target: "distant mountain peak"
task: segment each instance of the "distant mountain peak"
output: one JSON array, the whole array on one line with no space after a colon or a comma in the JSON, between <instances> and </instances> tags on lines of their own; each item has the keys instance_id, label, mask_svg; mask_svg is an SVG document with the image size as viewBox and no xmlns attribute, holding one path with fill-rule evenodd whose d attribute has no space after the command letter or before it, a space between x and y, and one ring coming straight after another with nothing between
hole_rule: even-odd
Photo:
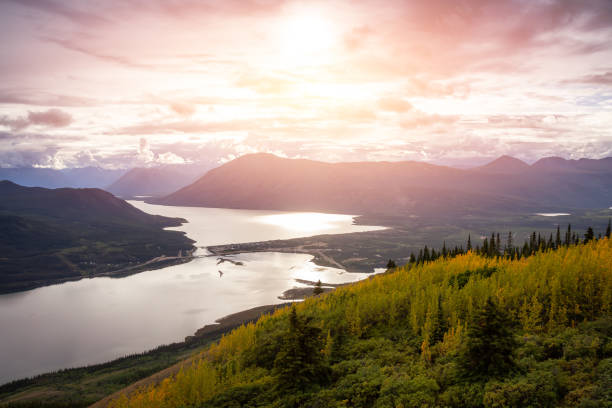
<instances>
[{"instance_id":1,"label":"distant mountain peak","mask_svg":"<svg viewBox=\"0 0 612 408\"><path fill-rule=\"evenodd\" d=\"M530 167L528 164L521 160L511 156L504 155L491 162L479 168L484 170L491 171L507 173L511 173L528 170Z\"/></svg>"}]
</instances>

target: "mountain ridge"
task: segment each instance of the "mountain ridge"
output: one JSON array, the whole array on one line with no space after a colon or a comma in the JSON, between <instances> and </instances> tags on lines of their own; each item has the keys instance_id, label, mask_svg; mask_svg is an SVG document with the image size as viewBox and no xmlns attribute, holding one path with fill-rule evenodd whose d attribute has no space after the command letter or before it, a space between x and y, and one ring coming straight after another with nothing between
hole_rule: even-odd
<instances>
[{"instance_id":1,"label":"mountain ridge","mask_svg":"<svg viewBox=\"0 0 612 408\"><path fill-rule=\"evenodd\" d=\"M289 159L261 153L240 157L208 172L193 183L167 196L149 201L160 204L255 209L344 212L361 214L386 213L418 214L440 211L469 213L475 211L540 211L557 208L605 208L612 202L612 160L588 162L587 171L582 161L578 171L574 162L569 163L570 170L549 172L542 171L541 164L535 167L508 156L503 156L484 166L468 169L460 169L414 161L392 162L362 162L330 163L304 159Z\"/></svg>"}]
</instances>

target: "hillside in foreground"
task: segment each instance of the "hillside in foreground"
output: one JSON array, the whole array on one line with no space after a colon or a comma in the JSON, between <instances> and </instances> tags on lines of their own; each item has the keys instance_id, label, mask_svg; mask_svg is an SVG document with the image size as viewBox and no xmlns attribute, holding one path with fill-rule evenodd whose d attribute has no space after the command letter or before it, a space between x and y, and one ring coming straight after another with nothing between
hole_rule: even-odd
<instances>
[{"instance_id":1,"label":"hillside in foreground","mask_svg":"<svg viewBox=\"0 0 612 408\"><path fill-rule=\"evenodd\" d=\"M609 407L612 401L612 243L609 237L583 244L564 246L519 259L480 256L472 252L423 264L401 267L359 283L338 289L330 294L314 297L235 330L204 352L199 360L158 384L112 399L111 407L512 407L526 406L551 407Z\"/></svg>"},{"instance_id":2,"label":"hillside in foreground","mask_svg":"<svg viewBox=\"0 0 612 408\"><path fill-rule=\"evenodd\" d=\"M23 187L8 181L0 181L0 285L0 293L19 291L54 283L88 277L120 270L134 270L141 264L162 255L176 257L180 250L184 252L192 249L192 241L180 232L163 230L168 226L177 226L185 220L147 214L106 192L98 189L51 189Z\"/></svg>"}]
</instances>

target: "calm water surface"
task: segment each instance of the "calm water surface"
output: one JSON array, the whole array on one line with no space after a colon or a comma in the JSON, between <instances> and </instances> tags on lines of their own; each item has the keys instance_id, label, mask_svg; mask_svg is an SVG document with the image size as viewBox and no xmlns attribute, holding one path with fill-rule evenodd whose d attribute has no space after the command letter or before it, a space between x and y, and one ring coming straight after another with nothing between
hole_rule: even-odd
<instances>
[{"instance_id":1,"label":"calm water surface","mask_svg":"<svg viewBox=\"0 0 612 408\"><path fill-rule=\"evenodd\" d=\"M276 297L284 291L300 285L295 282L296 278L335 283L360 280L368 275L347 273L341 269L319 267L311 262L312 256L302 254L256 253L236 255L230 258L245 264L240 266L225 262L217 266L217 257L199 257L188 263L120 278L93 278L35 289L30 291L0 296L0 383L63 368L100 363L128 354L145 351L159 345L182 340L199 328L225 315L261 305L283 302ZM212 245L300 237L331 233L344 233L380 229L376 227L352 225L353 217L349 215L217 209L190 207L169 207L130 202L148 213L186 218L188 223L174 229L185 231L201 247ZM195 255L206 255L206 249L198 249Z\"/></svg>"}]
</instances>

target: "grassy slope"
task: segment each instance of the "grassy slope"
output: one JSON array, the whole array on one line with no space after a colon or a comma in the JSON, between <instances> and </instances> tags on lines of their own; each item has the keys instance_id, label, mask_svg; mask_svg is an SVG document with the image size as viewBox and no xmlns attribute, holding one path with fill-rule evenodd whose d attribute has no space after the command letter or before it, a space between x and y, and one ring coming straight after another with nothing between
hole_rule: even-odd
<instances>
[{"instance_id":1,"label":"grassy slope","mask_svg":"<svg viewBox=\"0 0 612 408\"><path fill-rule=\"evenodd\" d=\"M234 331L204 353L201 361L158 385L116 400L113 407L144 407L301 406L409 407L420 406L610 406L612 384L612 241L606 240L541 254L518 261L487 259L471 254L448 260L441 260L411 269L403 268L304 302L296 306L300 315L309 316L327 337L323 352L332 372L332 382L322 387L314 386L297 395L278 394L275 390L277 380L269 362L278 350L278 339L286 332L288 312L284 310ZM514 317L519 347L515 357L520 369L505 378L473 383L462 380L458 374L457 355L465 338L466 327L473 312L483 305L490 296ZM441 342L433 343L433 334L441 321L448 328ZM484 268L495 269L491 275L478 273Z\"/></svg>"}]
</instances>

